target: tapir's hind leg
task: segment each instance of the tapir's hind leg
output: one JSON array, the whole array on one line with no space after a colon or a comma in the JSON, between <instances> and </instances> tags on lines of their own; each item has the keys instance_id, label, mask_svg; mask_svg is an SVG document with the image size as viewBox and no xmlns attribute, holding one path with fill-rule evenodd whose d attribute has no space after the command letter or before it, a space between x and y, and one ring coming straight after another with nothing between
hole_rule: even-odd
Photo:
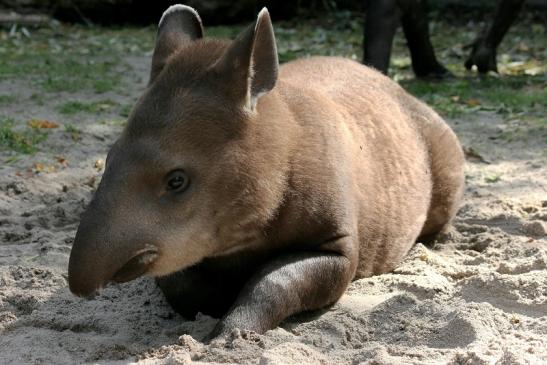
<instances>
[{"instance_id":1,"label":"tapir's hind leg","mask_svg":"<svg viewBox=\"0 0 547 365\"><path fill-rule=\"evenodd\" d=\"M445 229L456 214L463 194L464 186L464 174L463 170L465 161L463 152L455 134L439 117L435 117L437 123L432 123L429 127L425 137L430 150L432 185L432 197L426 221L418 239L423 242L432 240L436 235Z\"/></svg>"}]
</instances>

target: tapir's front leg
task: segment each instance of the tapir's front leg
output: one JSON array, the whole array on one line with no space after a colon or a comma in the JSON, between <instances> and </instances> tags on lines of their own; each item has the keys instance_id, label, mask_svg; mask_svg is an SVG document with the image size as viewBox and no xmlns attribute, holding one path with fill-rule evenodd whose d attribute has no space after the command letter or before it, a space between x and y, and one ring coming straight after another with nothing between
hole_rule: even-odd
<instances>
[{"instance_id":1,"label":"tapir's front leg","mask_svg":"<svg viewBox=\"0 0 547 365\"><path fill-rule=\"evenodd\" d=\"M170 305L180 314L189 319L194 319L198 312L217 317L219 317L225 314L237 297L237 292L241 290L246 281L243 278L225 270L208 270L203 264L199 264L167 276L157 278L156 282L161 289Z\"/></svg>"},{"instance_id":2,"label":"tapir's front leg","mask_svg":"<svg viewBox=\"0 0 547 365\"><path fill-rule=\"evenodd\" d=\"M352 278L355 268L348 257L339 254L326 252L303 252L305 253L291 254L277 258L265 265L243 288L233 306L217 325L208 338L210 339L229 334L233 328L238 328L262 333L277 326L281 321L293 314L303 311L321 308L335 302L343 293Z\"/></svg>"}]
</instances>

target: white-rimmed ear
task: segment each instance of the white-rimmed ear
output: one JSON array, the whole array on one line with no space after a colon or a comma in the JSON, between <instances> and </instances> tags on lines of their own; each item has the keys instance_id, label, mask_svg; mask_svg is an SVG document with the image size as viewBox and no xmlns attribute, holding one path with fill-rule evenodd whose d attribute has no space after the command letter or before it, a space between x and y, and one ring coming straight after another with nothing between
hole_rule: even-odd
<instances>
[{"instance_id":1,"label":"white-rimmed ear","mask_svg":"<svg viewBox=\"0 0 547 365\"><path fill-rule=\"evenodd\" d=\"M149 83L152 83L155 78L161 71L165 65L167 59L173 52L182 47L189 42L192 42L203 37L204 32L201 20L196 10L186 5L177 4L169 7L163 14L159 22L154 51L152 59L152 64Z\"/></svg>"},{"instance_id":2,"label":"white-rimmed ear","mask_svg":"<svg viewBox=\"0 0 547 365\"><path fill-rule=\"evenodd\" d=\"M254 108L259 97L273 89L277 81L279 65L275 37L270 17L267 9L263 8L258 15L256 23L241 33L232 43L214 66L218 72L226 76L232 86L231 89L235 96L241 100L250 110Z\"/></svg>"}]
</instances>

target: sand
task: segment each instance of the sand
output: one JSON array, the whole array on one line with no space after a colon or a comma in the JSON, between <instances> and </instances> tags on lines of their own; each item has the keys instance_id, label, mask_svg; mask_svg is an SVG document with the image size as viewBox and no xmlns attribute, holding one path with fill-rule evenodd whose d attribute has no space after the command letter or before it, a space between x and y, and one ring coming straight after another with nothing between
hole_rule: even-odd
<instances>
[{"instance_id":1,"label":"sand","mask_svg":"<svg viewBox=\"0 0 547 365\"><path fill-rule=\"evenodd\" d=\"M540 135L529 133L509 141L498 136L521 123L493 113L477 113L449 121L465 146L479 152L479 159L471 152L467 168L467 188L464 201L452 229L433 246L417 244L403 264L392 273L353 282L337 305L324 310L295 316L263 335L235 330L226 341L205 346L200 341L216 323L216 319L201 315L194 321L185 320L171 310L151 278L142 278L129 283L109 286L92 301L72 296L67 287L67 262L79 218L99 181L106 152L121 130L120 126L98 123L95 115L79 115L69 120L81 130L81 140L75 141L61 128L52 130L40 153L0 166L0 364L72 364L79 363L126 364L351 364L547 364L547 197L546 140ZM0 91L17 90L23 100L1 111L22 120L39 117L63 124L69 121L48 102L60 98L104 99L105 95L63 94L49 95L44 105L36 105L28 97L33 91L26 81L3 80ZM134 60L133 81L141 86L123 95L106 95L122 103L135 98L143 88L148 59ZM0 161L9 156L8 152L0 152Z\"/></svg>"}]
</instances>

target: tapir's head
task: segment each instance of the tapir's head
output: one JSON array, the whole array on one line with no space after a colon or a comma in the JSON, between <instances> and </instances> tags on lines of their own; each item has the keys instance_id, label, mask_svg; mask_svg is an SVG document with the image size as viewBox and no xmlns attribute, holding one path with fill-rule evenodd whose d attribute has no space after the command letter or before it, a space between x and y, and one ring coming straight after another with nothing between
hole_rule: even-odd
<instances>
[{"instance_id":1,"label":"tapir's head","mask_svg":"<svg viewBox=\"0 0 547 365\"><path fill-rule=\"evenodd\" d=\"M69 283L71 291L77 295L90 296L110 281L120 282L131 280L143 274L158 276L169 274L196 263L205 258L225 254L253 240L253 225L256 221L269 219L281 199L279 185L283 179L279 174L268 175L267 154L261 142L260 125L271 111L259 111L268 98L260 98L273 89L277 79L278 61L272 25L267 10L261 11L256 22L231 42L204 38L201 20L194 9L176 4L166 11L160 21L153 57L149 84L134 108L125 129L108 154L105 171L97 191L79 225L69 262Z\"/></svg>"}]
</instances>

